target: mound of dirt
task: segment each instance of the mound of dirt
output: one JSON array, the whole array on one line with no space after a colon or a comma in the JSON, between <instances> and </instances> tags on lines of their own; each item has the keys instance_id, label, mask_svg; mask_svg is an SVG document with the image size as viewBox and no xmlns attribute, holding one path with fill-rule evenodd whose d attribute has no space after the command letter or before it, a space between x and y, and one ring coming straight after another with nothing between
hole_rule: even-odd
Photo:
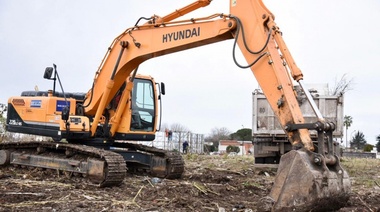
<instances>
[{"instance_id":1,"label":"mound of dirt","mask_svg":"<svg viewBox=\"0 0 380 212\"><path fill-rule=\"evenodd\" d=\"M277 170L273 169L255 168L253 156L241 156L229 157L225 156L185 155L186 167L182 179L174 180L162 179L143 176L128 175L120 186L108 188L99 188L80 177L68 176L58 172L34 169L21 169L12 166L0 169L0 211L79 211L83 212L90 211L247 211L257 211L259 201L263 201L270 191ZM344 164L353 179L353 191L346 207L339 210L343 212L348 211L380 211L380 184L380 165L373 170L370 175L354 173L349 170L359 168L351 162L347 160Z\"/></svg>"}]
</instances>

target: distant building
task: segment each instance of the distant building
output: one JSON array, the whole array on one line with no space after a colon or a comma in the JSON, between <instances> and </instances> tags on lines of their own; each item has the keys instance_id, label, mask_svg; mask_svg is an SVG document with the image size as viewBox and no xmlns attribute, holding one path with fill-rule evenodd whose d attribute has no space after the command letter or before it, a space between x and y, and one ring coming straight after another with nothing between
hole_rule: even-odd
<instances>
[{"instance_id":1,"label":"distant building","mask_svg":"<svg viewBox=\"0 0 380 212\"><path fill-rule=\"evenodd\" d=\"M228 140L221 140L220 139L218 148L220 153L226 153L226 150L228 146L238 146L240 150L238 154L239 155L244 155L253 154L253 146L252 141L246 141Z\"/></svg>"},{"instance_id":2,"label":"distant building","mask_svg":"<svg viewBox=\"0 0 380 212\"><path fill-rule=\"evenodd\" d=\"M380 152L377 152L376 148L374 148L371 152L371 153L375 153L376 154L376 158L379 159L380 159Z\"/></svg>"}]
</instances>

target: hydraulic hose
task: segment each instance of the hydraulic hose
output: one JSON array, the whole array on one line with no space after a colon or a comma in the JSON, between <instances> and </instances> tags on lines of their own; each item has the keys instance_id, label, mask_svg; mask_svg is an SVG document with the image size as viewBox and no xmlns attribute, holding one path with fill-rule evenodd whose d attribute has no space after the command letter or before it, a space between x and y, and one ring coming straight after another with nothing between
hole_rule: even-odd
<instances>
[{"instance_id":1,"label":"hydraulic hose","mask_svg":"<svg viewBox=\"0 0 380 212\"><path fill-rule=\"evenodd\" d=\"M263 47L258 51L253 51L248 47L245 36L244 29L243 25L242 25L241 21L238 17L232 16L231 18L235 19L237 23L237 27L236 34L234 41L233 48L233 59L235 64L239 67L245 69L245 68L249 68L258 62L263 56L267 54L266 52L263 52L267 46L268 45L271 33L272 30L270 29L268 33L267 39ZM261 54L256 60L249 64L245 66L244 66L240 64L239 63L236 58L235 51L238 38L240 33L240 28L241 30L242 36L244 45L247 51L252 54Z\"/></svg>"}]
</instances>

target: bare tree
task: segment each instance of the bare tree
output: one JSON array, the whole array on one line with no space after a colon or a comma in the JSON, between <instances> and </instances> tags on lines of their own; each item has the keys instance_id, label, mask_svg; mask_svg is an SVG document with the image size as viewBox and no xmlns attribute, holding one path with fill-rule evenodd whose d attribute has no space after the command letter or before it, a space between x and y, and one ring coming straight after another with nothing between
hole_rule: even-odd
<instances>
[{"instance_id":1,"label":"bare tree","mask_svg":"<svg viewBox=\"0 0 380 212\"><path fill-rule=\"evenodd\" d=\"M347 74L344 74L339 81L335 77L335 83L334 87L330 90L330 94L333 95L340 95L345 93L350 90L353 90L353 82L354 84L353 78L349 79L348 80Z\"/></svg>"},{"instance_id":2,"label":"bare tree","mask_svg":"<svg viewBox=\"0 0 380 212\"><path fill-rule=\"evenodd\" d=\"M213 128L211 131L211 137L217 140L229 139L229 135L231 134L231 131L224 127L220 128Z\"/></svg>"},{"instance_id":3,"label":"bare tree","mask_svg":"<svg viewBox=\"0 0 380 212\"><path fill-rule=\"evenodd\" d=\"M7 111L7 107L6 104L0 103L0 116L4 116L2 115Z\"/></svg>"},{"instance_id":4,"label":"bare tree","mask_svg":"<svg viewBox=\"0 0 380 212\"><path fill-rule=\"evenodd\" d=\"M170 130L174 132L189 132L189 129L185 126L179 123L174 123L170 125Z\"/></svg>"},{"instance_id":5,"label":"bare tree","mask_svg":"<svg viewBox=\"0 0 380 212\"><path fill-rule=\"evenodd\" d=\"M0 103L0 134L3 134L5 131L5 124L6 120L5 119L4 114L7 110L7 108L6 104Z\"/></svg>"},{"instance_id":6,"label":"bare tree","mask_svg":"<svg viewBox=\"0 0 380 212\"><path fill-rule=\"evenodd\" d=\"M230 137L231 131L224 127L220 128L214 128L212 129L210 134L205 138L205 142L212 142L213 144L213 146L212 151L217 150L218 145L220 140L226 140L230 139Z\"/></svg>"}]
</instances>

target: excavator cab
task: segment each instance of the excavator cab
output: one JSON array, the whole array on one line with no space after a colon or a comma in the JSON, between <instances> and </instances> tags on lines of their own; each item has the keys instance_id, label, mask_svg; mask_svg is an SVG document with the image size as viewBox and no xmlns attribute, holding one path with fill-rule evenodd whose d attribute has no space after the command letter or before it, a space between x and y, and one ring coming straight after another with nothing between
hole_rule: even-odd
<instances>
[{"instance_id":1,"label":"excavator cab","mask_svg":"<svg viewBox=\"0 0 380 212\"><path fill-rule=\"evenodd\" d=\"M134 79L134 88L132 91L132 103L131 108L132 112L131 127L131 131L154 131L155 127L154 128L155 110L155 101L153 93L153 87L152 82L140 79Z\"/></svg>"},{"instance_id":2,"label":"excavator cab","mask_svg":"<svg viewBox=\"0 0 380 212\"><path fill-rule=\"evenodd\" d=\"M110 135L113 140L126 140L149 141L154 140L156 131L159 130L161 121L161 110L158 109L161 107L161 97L164 93L160 90L164 87L164 83L157 83L149 76L137 75L133 81L133 89L130 91L126 89L126 85L131 82L126 81L120 88L107 107L103 120L100 125L96 130L97 136L106 131L110 133L111 127L115 122L114 118L119 111L121 115L120 119L114 130ZM126 101L123 96L128 96Z\"/></svg>"}]
</instances>

